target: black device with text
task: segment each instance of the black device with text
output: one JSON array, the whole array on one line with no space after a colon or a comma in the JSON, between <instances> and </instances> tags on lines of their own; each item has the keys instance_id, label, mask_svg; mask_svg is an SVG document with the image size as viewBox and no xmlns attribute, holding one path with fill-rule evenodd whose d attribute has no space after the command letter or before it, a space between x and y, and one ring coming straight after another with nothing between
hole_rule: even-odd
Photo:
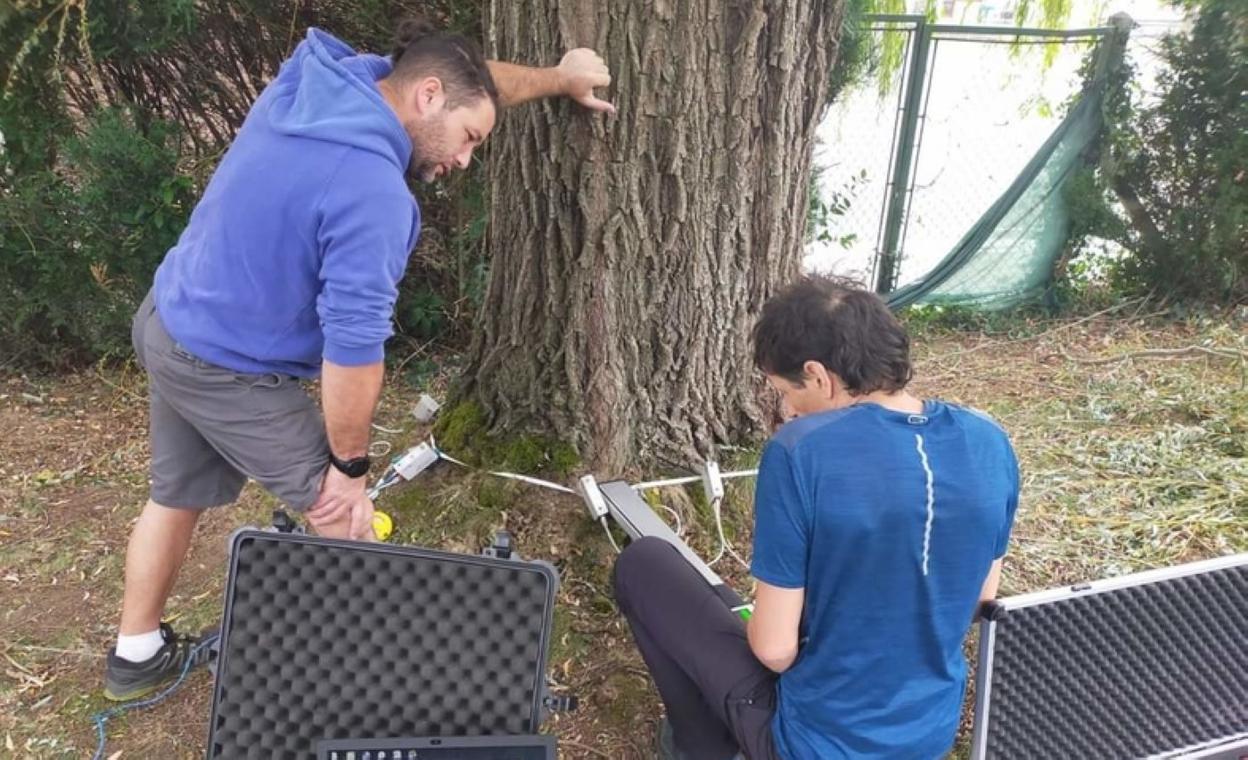
<instances>
[{"instance_id":1,"label":"black device with text","mask_svg":"<svg viewBox=\"0 0 1248 760\"><path fill-rule=\"evenodd\" d=\"M523 736L436 737L384 739L327 740L318 742L316 760L556 760L556 742L553 736L531 735Z\"/></svg>"}]
</instances>

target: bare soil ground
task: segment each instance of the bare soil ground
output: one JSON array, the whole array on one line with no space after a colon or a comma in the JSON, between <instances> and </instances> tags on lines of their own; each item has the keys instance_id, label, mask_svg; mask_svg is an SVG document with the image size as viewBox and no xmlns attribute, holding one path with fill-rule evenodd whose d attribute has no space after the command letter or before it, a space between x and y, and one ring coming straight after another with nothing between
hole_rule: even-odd
<instances>
[{"instance_id":1,"label":"bare soil ground","mask_svg":"<svg viewBox=\"0 0 1248 760\"><path fill-rule=\"evenodd\" d=\"M1024 494L1002 592L1010 594L1248 550L1248 339L1243 319L1163 321L1136 314L1132 320L1112 315L1056 322L1013 322L988 333L915 326L918 392L973 405L995 415L1013 435L1024 470ZM91 715L109 705L100 696L103 656L115 632L127 535L145 497L147 456L145 382L133 369L109 369L51 378L0 375L0 757L90 757L98 741ZM524 554L553 560L562 573L550 672L560 690L580 695L581 709L550 722L565 758L653 758L653 732L661 710L640 659L615 609L607 581L613 552L600 527L588 522L577 499L444 466L427 477L384 495L377 506L394 514L397 540L475 553L499 527L513 531ZM208 674L198 671L168 701L109 721L107 758L203 757L211 690ZM226 536L241 524L266 524L273 501L251 485L238 505L206 516L167 612L181 629L197 630L213 622L220 612ZM425 436L409 414L421 390L393 381L382 403L379 437L398 451ZM718 550L709 510L694 497L671 491L652 495L680 514L686 539L707 557ZM732 483L725 511L729 539L748 553L751 483ZM718 566L744 590L749 581L729 558ZM748 465L749 450L732 455Z\"/></svg>"}]
</instances>

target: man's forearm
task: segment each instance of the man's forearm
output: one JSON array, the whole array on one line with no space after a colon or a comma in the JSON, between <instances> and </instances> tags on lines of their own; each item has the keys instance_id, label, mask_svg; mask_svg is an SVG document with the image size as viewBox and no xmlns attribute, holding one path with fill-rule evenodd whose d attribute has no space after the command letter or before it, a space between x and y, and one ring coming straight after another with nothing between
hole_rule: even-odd
<instances>
[{"instance_id":1,"label":"man's forearm","mask_svg":"<svg viewBox=\"0 0 1248 760\"><path fill-rule=\"evenodd\" d=\"M499 95L500 104L504 107L514 106L531 100L565 94L561 77L556 67L538 68L497 61L488 61L487 64Z\"/></svg>"},{"instance_id":2,"label":"man's forearm","mask_svg":"<svg viewBox=\"0 0 1248 760\"><path fill-rule=\"evenodd\" d=\"M333 454L342 460L365 455L368 449L371 425L384 377L384 363L349 367L335 364L325 359L322 369L322 400L327 434Z\"/></svg>"}]
</instances>

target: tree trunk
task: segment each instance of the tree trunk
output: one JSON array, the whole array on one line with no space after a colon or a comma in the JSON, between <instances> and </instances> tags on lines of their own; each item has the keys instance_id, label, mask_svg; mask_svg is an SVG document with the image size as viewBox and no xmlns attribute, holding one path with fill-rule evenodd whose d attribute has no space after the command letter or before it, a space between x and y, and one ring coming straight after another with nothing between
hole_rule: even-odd
<instances>
[{"instance_id":1,"label":"tree trunk","mask_svg":"<svg viewBox=\"0 0 1248 760\"><path fill-rule=\"evenodd\" d=\"M1152 215L1128 180L1122 176L1112 176L1110 184L1117 198L1122 205L1131 224L1140 236L1141 244L1155 256L1166 249L1169 245L1154 220Z\"/></svg>"},{"instance_id":2,"label":"tree trunk","mask_svg":"<svg viewBox=\"0 0 1248 760\"><path fill-rule=\"evenodd\" d=\"M712 453L714 445L756 438L767 430L750 352L750 329L765 299L799 274L805 232L813 139L826 104L845 0L490 0L486 13L487 57L548 66L573 47L592 46L606 58L614 79L607 97L619 109L616 116L592 115L563 98L530 104L506 114L491 142L490 281L470 353L464 393L487 409L494 431L543 431L573 444L599 474L618 473L637 460L687 465Z\"/></svg>"}]
</instances>

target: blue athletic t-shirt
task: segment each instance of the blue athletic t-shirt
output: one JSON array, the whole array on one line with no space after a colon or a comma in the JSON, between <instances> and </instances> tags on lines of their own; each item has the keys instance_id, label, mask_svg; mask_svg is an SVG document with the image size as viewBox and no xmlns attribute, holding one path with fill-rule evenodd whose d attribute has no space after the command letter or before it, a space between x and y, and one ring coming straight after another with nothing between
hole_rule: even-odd
<instances>
[{"instance_id":1,"label":"blue athletic t-shirt","mask_svg":"<svg viewBox=\"0 0 1248 760\"><path fill-rule=\"evenodd\" d=\"M929 400L920 415L894 411L869 403L802 417L783 426L765 448L758 477L752 575L773 586L806 589L797 660L779 679L774 731L778 753L787 760L850 758L926 759L941 757L952 748L967 676L961 647L992 562L1004 555L1018 501L1019 477L1016 459L1006 433L986 415L951 404Z\"/></svg>"}]
</instances>

